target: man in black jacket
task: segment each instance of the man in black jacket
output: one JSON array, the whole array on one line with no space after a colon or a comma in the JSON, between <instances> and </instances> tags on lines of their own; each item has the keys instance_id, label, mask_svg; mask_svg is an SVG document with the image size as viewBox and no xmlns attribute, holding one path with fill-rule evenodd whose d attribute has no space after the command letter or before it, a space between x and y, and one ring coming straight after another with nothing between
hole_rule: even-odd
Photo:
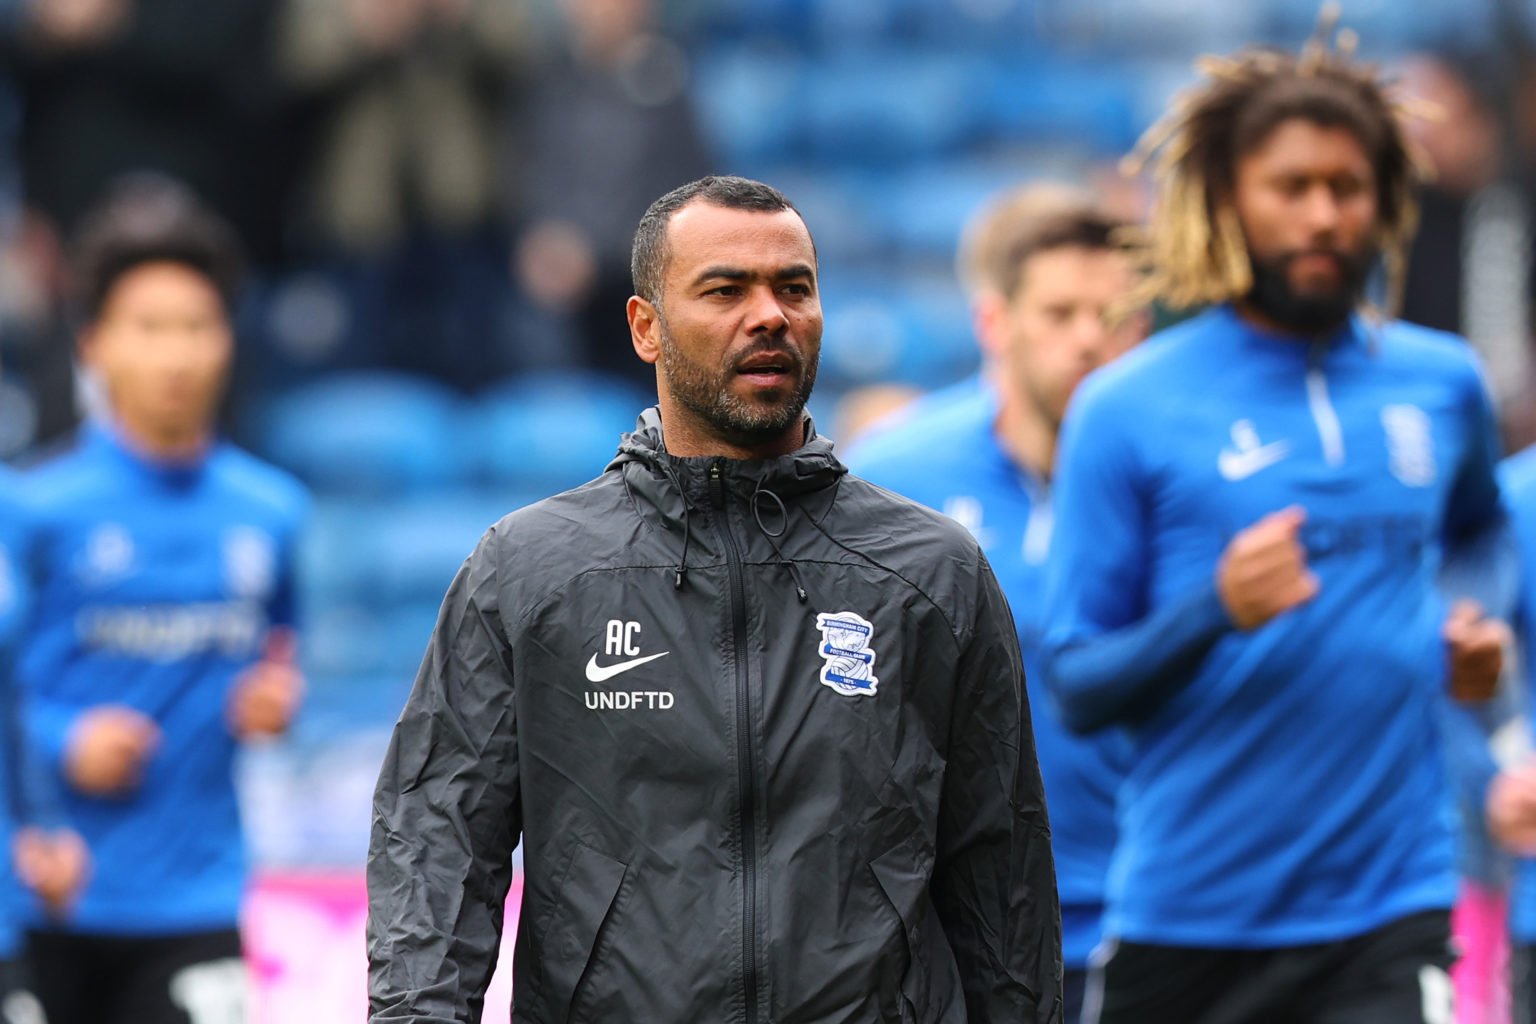
<instances>
[{"instance_id":1,"label":"man in black jacket","mask_svg":"<svg viewBox=\"0 0 1536 1024\"><path fill-rule=\"evenodd\" d=\"M514 846L523 839L525 870L511 1013L518 1024L915 1023L1060 1022L1059 917L1045 814L1014 627L990 568L968 533L944 517L849 476L803 411L816 371L822 324L813 240L796 209L772 188L738 178L706 178L661 197L640 221L628 318L637 355L656 366L659 397L598 480L508 516L490 530L457 576L378 781L369 864L371 1021L378 1024L477 1022L497 951Z\"/></svg>"}]
</instances>

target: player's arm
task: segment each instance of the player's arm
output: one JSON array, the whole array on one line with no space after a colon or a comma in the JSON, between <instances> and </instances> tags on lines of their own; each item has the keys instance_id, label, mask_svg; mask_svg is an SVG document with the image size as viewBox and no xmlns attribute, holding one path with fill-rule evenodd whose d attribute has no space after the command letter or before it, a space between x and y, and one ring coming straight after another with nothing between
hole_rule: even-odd
<instances>
[{"instance_id":1,"label":"player's arm","mask_svg":"<svg viewBox=\"0 0 1536 1024\"><path fill-rule=\"evenodd\" d=\"M89 859L83 840L65 825L57 777L39 757L37 747L26 738L24 703L17 671L20 638L28 634L36 572L36 550L29 532L20 549L0 556L0 603L9 605L0 612L0 619L11 618L7 628L0 628L0 756L4 761L6 815L17 826L12 849L0 851L0 855L11 858L18 877L35 893L50 913L64 913L77 895L88 871Z\"/></svg>"},{"instance_id":2,"label":"player's arm","mask_svg":"<svg viewBox=\"0 0 1536 1024\"><path fill-rule=\"evenodd\" d=\"M261 658L237 678L229 695L227 717L231 731L242 741L282 735L289 729L303 701L305 684L297 659L298 635L295 569L297 560L295 548L298 526L305 516L302 511L295 519L295 527L284 540L276 584L267 608L269 627ZM302 506L307 511L307 500Z\"/></svg>"},{"instance_id":3,"label":"player's arm","mask_svg":"<svg viewBox=\"0 0 1536 1024\"><path fill-rule=\"evenodd\" d=\"M960 655L936 841L936 858L930 890L935 910L959 965L969 1020L978 1024L1017 1022L1056 1024L1061 1020L1060 916L1048 822L1016 634L1008 605L980 552L975 623Z\"/></svg>"},{"instance_id":4,"label":"player's arm","mask_svg":"<svg viewBox=\"0 0 1536 1024\"><path fill-rule=\"evenodd\" d=\"M1043 680L1065 725L1082 733L1146 715L1185 686L1212 645L1230 628L1214 584L1194 590L1182 600L1149 611L1145 597L1148 542L1148 483L1144 478L1141 455L1116 410L1090 380L1078 393L1065 421L1053 491L1055 529L1046 573L1045 626L1041 655Z\"/></svg>"},{"instance_id":5,"label":"player's arm","mask_svg":"<svg viewBox=\"0 0 1536 1024\"><path fill-rule=\"evenodd\" d=\"M1512 617L1518 594L1518 543L1502 499L1497 473L1500 445L1492 402L1475 363L1469 363L1463 381L1462 415L1468 441L1448 494L1445 517L1440 585L1451 605L1444 624L1451 694L1461 701L1482 701L1493 697L1510 637L1506 621Z\"/></svg>"},{"instance_id":6,"label":"player's arm","mask_svg":"<svg viewBox=\"0 0 1536 1024\"><path fill-rule=\"evenodd\" d=\"M497 531L493 527L460 570L448 592L415 685L395 729L376 788L367 874L369 896L370 1024L441 1024L478 1020L500 946L505 901L512 875L512 854L522 829L511 652L500 615Z\"/></svg>"},{"instance_id":7,"label":"player's arm","mask_svg":"<svg viewBox=\"0 0 1536 1024\"><path fill-rule=\"evenodd\" d=\"M89 872L90 858L82 838L65 824L57 777L36 755L35 747L26 740L19 688L9 682L14 679L11 652L0 650L0 727L4 734L0 739L6 753L7 802L11 819L17 826L11 850L0 854L11 857L18 878L33 891L50 914L64 914L78 895Z\"/></svg>"}]
</instances>

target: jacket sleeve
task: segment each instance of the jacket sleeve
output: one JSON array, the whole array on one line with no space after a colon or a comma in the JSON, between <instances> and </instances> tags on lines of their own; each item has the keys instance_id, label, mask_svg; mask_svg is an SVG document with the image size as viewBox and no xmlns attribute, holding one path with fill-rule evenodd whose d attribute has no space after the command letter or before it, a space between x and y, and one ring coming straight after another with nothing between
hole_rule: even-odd
<instances>
[{"instance_id":1,"label":"jacket sleeve","mask_svg":"<svg viewBox=\"0 0 1536 1024\"><path fill-rule=\"evenodd\" d=\"M962 648L950 728L949 749L936 840L936 859L931 889L934 905L960 969L971 1024L1058 1024L1062 1021L1060 917L1048 823L1016 633L1008 607L988 564L981 558L975 622Z\"/></svg>"},{"instance_id":2,"label":"jacket sleeve","mask_svg":"<svg viewBox=\"0 0 1536 1024\"><path fill-rule=\"evenodd\" d=\"M514 850L522 829L511 654L498 603L497 530L493 527L460 570L448 592L415 685L395 729L376 789L367 870L369 913L367 928L371 1024L441 1024L480 1021L485 993L497 960Z\"/></svg>"}]
</instances>

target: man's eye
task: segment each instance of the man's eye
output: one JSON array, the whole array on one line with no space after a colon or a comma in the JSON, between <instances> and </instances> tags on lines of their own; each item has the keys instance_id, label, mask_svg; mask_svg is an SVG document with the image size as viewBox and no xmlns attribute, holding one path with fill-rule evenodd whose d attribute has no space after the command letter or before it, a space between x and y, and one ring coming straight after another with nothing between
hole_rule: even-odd
<instances>
[{"instance_id":1,"label":"man's eye","mask_svg":"<svg viewBox=\"0 0 1536 1024\"><path fill-rule=\"evenodd\" d=\"M800 283L786 285L784 288L785 291L797 296L803 297L807 297L811 295L811 289L809 285Z\"/></svg>"},{"instance_id":2,"label":"man's eye","mask_svg":"<svg viewBox=\"0 0 1536 1024\"><path fill-rule=\"evenodd\" d=\"M1336 196L1342 198L1354 197L1364 191L1364 183L1354 178L1344 178L1335 180L1333 187Z\"/></svg>"}]
</instances>

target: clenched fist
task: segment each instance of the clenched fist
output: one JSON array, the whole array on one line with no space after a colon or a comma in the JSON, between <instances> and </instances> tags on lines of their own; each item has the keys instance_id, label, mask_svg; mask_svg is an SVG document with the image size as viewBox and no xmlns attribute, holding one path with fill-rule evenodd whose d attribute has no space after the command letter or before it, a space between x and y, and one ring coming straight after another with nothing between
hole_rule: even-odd
<instances>
[{"instance_id":1,"label":"clenched fist","mask_svg":"<svg viewBox=\"0 0 1536 1024\"><path fill-rule=\"evenodd\" d=\"M1536 855L1536 762L1503 770L1495 777L1488 790L1486 812L1489 833L1504 849L1521 856Z\"/></svg>"},{"instance_id":2,"label":"clenched fist","mask_svg":"<svg viewBox=\"0 0 1536 1024\"><path fill-rule=\"evenodd\" d=\"M105 705L85 711L75 721L71 729L65 753L65 770L70 782L81 792L95 796L110 796L123 794L137 787L141 779L144 765L160 741L160 730L152 720L140 712L123 706Z\"/></svg>"},{"instance_id":3,"label":"clenched fist","mask_svg":"<svg viewBox=\"0 0 1536 1024\"><path fill-rule=\"evenodd\" d=\"M30 826L18 832L14 841L14 862L17 875L24 884L36 893L51 913L61 915L67 910L85 882L89 867L89 856L83 840L74 832L67 830L50 832Z\"/></svg>"},{"instance_id":4,"label":"clenched fist","mask_svg":"<svg viewBox=\"0 0 1536 1024\"><path fill-rule=\"evenodd\" d=\"M228 715L231 731L242 741L258 737L279 735L286 731L296 712L303 696L303 679L294 663L295 644L292 632L288 630L274 630L262 660L242 674L236 681L229 699Z\"/></svg>"},{"instance_id":5,"label":"clenched fist","mask_svg":"<svg viewBox=\"0 0 1536 1024\"><path fill-rule=\"evenodd\" d=\"M1303 509L1293 506L1268 515L1239 533L1230 541L1217 566L1217 589L1222 603L1233 623L1241 630L1256 629L1286 611L1308 601L1318 593L1319 583L1309 569L1298 533L1307 516Z\"/></svg>"},{"instance_id":6,"label":"clenched fist","mask_svg":"<svg viewBox=\"0 0 1536 1024\"><path fill-rule=\"evenodd\" d=\"M1459 701L1483 701L1493 698L1503 665L1504 651L1511 642L1511 631L1504 622L1484 616L1482 608L1474 601L1462 599L1453 606L1444 623L1442 633L1447 649L1450 694Z\"/></svg>"}]
</instances>

